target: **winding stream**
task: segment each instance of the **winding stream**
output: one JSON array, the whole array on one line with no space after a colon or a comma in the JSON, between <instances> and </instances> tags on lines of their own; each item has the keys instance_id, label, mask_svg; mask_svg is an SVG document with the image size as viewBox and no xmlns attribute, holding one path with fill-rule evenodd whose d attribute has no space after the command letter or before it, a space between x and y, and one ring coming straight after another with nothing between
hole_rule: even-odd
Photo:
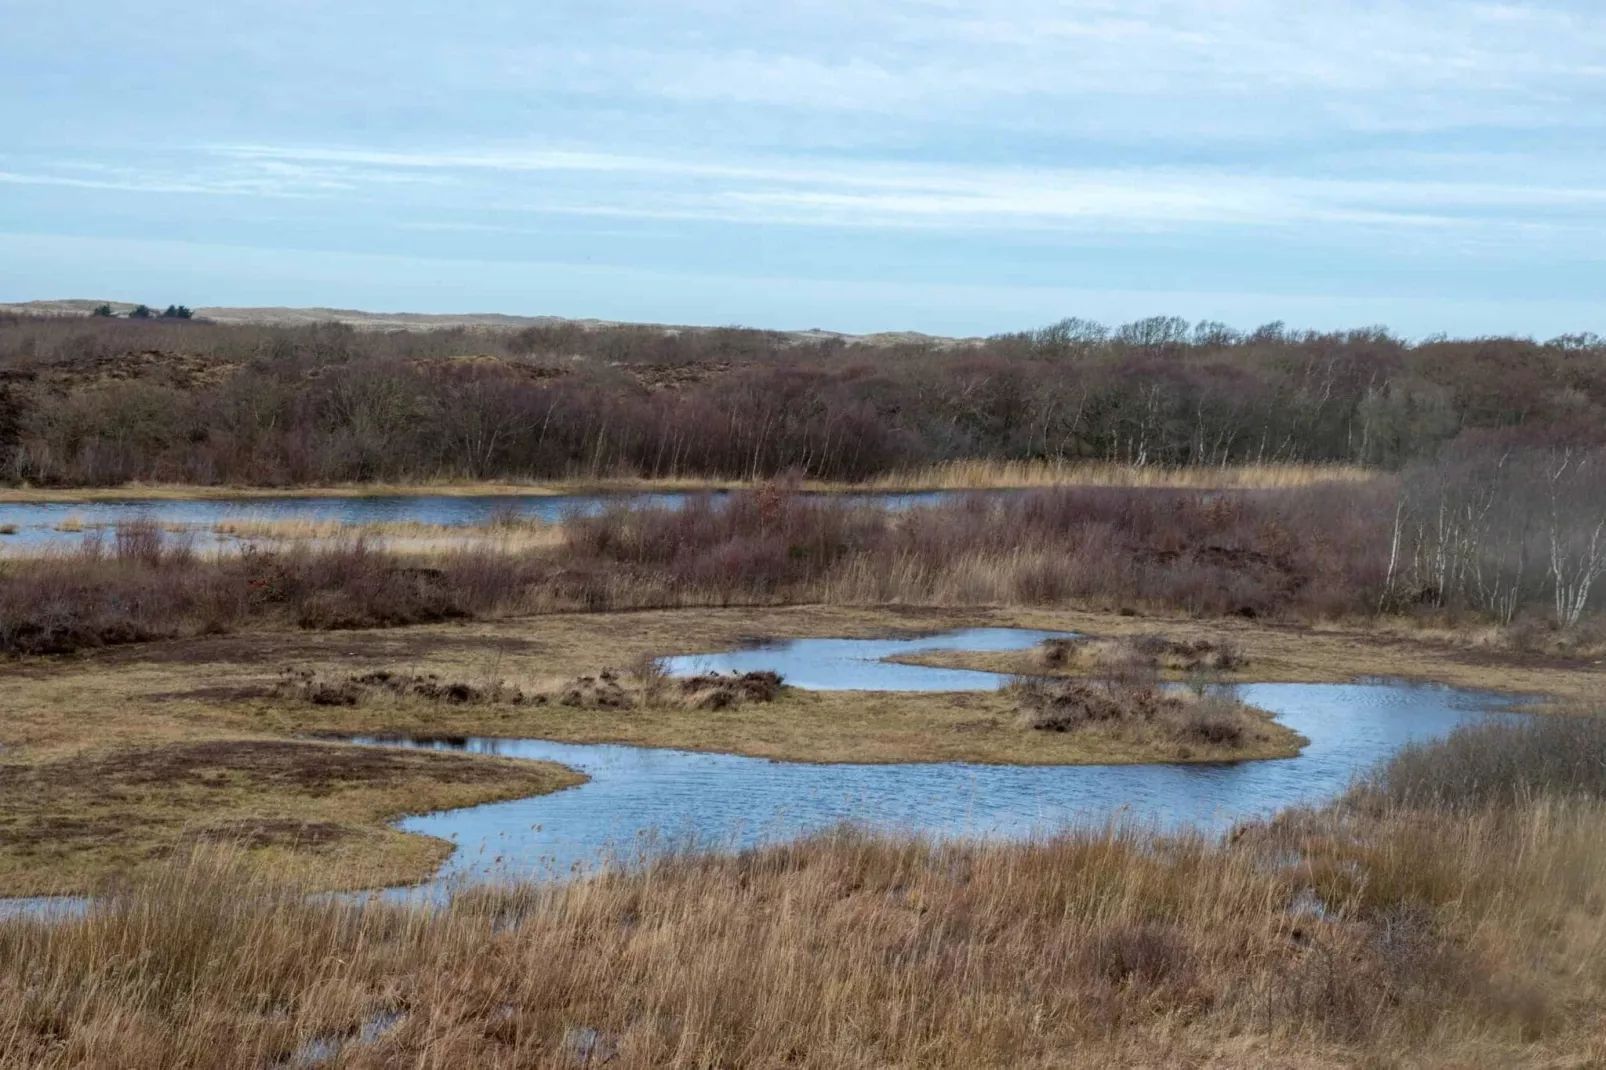
<instances>
[{"instance_id":1,"label":"winding stream","mask_svg":"<svg viewBox=\"0 0 1606 1070\"><path fill-rule=\"evenodd\" d=\"M1192 827L1219 832L1240 821L1301 804L1325 802L1344 790L1355 776L1408 743L1441 737L1460 724L1504 715L1510 696L1390 680L1346 684L1249 684L1238 689L1245 701L1271 711L1311 742L1292 759L1235 763L1033 767L960 763L811 764L651 748L486 738L412 745L552 761L586 772L590 782L557 794L408 818L398 828L452 840L459 847L433 882L399 894L433 897L470 882L524 876L559 876L680 846L733 849L786 839L847 821L880 830L947 838L1021 838L1118 818L1169 830ZM1051 633L1006 629L974 629L909 640L806 639L718 654L665 659L673 672L779 670L793 686L817 689L936 691L992 689L1002 679L995 674L884 663L880 658L922 649L1005 650L1029 648Z\"/></svg>"},{"instance_id":2,"label":"winding stream","mask_svg":"<svg viewBox=\"0 0 1606 1070\"><path fill-rule=\"evenodd\" d=\"M1239 763L1037 767L959 763L811 764L654 748L491 738L399 744L557 762L588 774L588 783L558 793L406 818L397 828L451 840L458 848L430 883L384 893L400 901L438 900L469 883L495 879L565 877L605 863L627 863L670 848L734 849L787 839L848 821L878 830L946 838L1024 838L1080 824L1127 820L1166 831L1189 827L1211 832L1292 806L1325 802L1344 790L1355 776L1408 743L1438 738L1464 723L1503 716L1512 696L1396 681L1366 681L1349 684L1247 684L1238 693L1308 738L1309 744L1297 758ZM920 650L1022 650L1055 633L996 628L961 630L925 638L878 640L802 639L721 653L664 659L673 673L778 669L793 686L815 689L926 691L989 690L1003 679L996 674L887 663L882 658ZM0 915L82 911L83 900L0 900ZM391 739L365 739L359 744L398 745Z\"/></svg>"}]
</instances>

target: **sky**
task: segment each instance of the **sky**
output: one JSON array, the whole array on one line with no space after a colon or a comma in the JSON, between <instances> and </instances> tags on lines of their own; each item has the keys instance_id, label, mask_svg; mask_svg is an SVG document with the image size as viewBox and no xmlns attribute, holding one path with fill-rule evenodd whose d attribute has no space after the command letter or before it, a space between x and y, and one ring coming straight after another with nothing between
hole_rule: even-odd
<instances>
[{"instance_id":1,"label":"sky","mask_svg":"<svg viewBox=\"0 0 1606 1070\"><path fill-rule=\"evenodd\" d=\"M1165 313L1250 327L1274 320L1320 329L1386 324L1405 336L1606 332L1606 5L1599 0L765 0L144 0L0 1L0 301L77 297L193 305L292 305L423 312L497 312L684 323L976 335L1026 328L1074 315L1110 323Z\"/></svg>"}]
</instances>

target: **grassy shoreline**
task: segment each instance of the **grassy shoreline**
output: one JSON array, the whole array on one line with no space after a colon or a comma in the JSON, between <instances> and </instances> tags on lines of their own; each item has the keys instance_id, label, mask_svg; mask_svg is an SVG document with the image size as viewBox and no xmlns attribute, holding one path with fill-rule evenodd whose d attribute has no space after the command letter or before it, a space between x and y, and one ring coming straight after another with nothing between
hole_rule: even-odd
<instances>
[{"instance_id":1,"label":"grassy shoreline","mask_svg":"<svg viewBox=\"0 0 1606 1070\"><path fill-rule=\"evenodd\" d=\"M847 493L1034 489L1071 486L1183 489L1281 489L1330 482L1359 483L1380 477L1380 472L1348 465L1247 465L1174 468L1085 463L999 462L971 461L876 477L856 483L803 480L796 487L807 492L843 494ZM549 497L582 494L724 491L750 489L765 482L739 479L621 477L533 481L529 482L450 480L403 483L368 483L278 486L174 484L127 484L110 487L0 487L0 504L55 503L68 504L110 501L231 500L235 499L440 496L457 497L496 496Z\"/></svg>"}]
</instances>

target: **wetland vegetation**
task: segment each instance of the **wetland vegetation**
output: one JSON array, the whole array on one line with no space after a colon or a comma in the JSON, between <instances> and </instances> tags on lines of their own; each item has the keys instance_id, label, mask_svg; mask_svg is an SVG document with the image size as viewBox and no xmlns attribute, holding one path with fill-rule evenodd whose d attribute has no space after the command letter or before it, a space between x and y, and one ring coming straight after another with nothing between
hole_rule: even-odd
<instances>
[{"instance_id":1,"label":"wetland vegetation","mask_svg":"<svg viewBox=\"0 0 1606 1070\"><path fill-rule=\"evenodd\" d=\"M288 1065L314 1041L343 1065L1059 1065L1073 1059L1155 1065L1585 1065L1602 1059L1605 860L1600 848L1606 515L1606 368L1597 338L1406 343L1379 331L1321 335L1148 321L1109 332L1084 323L966 343L623 328L391 332L16 317L0 322L0 475L10 500L411 492L529 496L576 487L726 489L667 502L607 502L551 520L504 511L464 526L402 515L369 524L237 517L215 523L227 553L151 519L57 521L77 542L0 558L0 894L96 893L86 917L0 920L0 1065ZM1545 716L1467 727L1443 742L1413 744L1337 798L1211 835L1132 820L996 843L850 827L739 851L674 851L580 879L477 886L428 911L312 895L425 880L453 846L395 828L398 817L530 798L583 800L582 774L549 761L348 743L352 738L538 740L853 766L940 763L1025 767L1294 762L1307 740L1252 704L1253 684L1349 682L1391 676L1508 694ZM660 659L793 639L940 636L965 628L1042 629L1021 649L899 649L906 671L989 674L985 686L929 691L814 690L755 666L671 674ZM970 490L896 507L823 490Z\"/></svg>"},{"instance_id":2,"label":"wetland vegetation","mask_svg":"<svg viewBox=\"0 0 1606 1070\"><path fill-rule=\"evenodd\" d=\"M681 855L576 882L483 887L433 911L307 898L304 883L244 867L235 853L203 847L121 886L85 918L0 921L0 1066L268 1066L319 1042L339 1049L340 1065L647 1066L1125 1065L1344 1066L1590 1065L1600 1059L1606 973L1599 755L1606 750L1600 719L1540 718L1514 729L1476 728L1386 765L1350 799L1242 828L1225 840L1154 836L1137 827L1067 833L1016 844L939 843L843 830L743 853ZM1516 781L1508 773L1510 753L1572 756L1539 763Z\"/></svg>"}]
</instances>

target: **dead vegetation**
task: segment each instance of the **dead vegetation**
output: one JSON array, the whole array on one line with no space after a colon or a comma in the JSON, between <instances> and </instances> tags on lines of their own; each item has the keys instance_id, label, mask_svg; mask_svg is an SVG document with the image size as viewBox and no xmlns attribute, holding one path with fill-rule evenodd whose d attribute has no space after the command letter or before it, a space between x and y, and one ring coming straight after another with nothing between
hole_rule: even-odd
<instances>
[{"instance_id":1,"label":"dead vegetation","mask_svg":"<svg viewBox=\"0 0 1606 1070\"><path fill-rule=\"evenodd\" d=\"M1601 1063L1606 1021L1606 849L1598 781L1555 783L1535 772L1522 796L1292 813L1218 842L1187 836L1165 839L1131 826L1059 834L1023 844L933 843L840 830L795 843L728 855L669 856L641 869L572 882L478 888L429 913L306 898L296 880L267 878L226 853L206 849L110 890L103 906L80 919L0 921L0 1067L138 1066L165 1070L262 1065L289 1060L315 1038L341 1038L340 1066L862 1067L1044 1067L1073 1065L1287 1067L1583 1067ZM1512 740L1503 737L1475 752L1497 756Z\"/></svg>"},{"instance_id":2,"label":"dead vegetation","mask_svg":"<svg viewBox=\"0 0 1606 1070\"><path fill-rule=\"evenodd\" d=\"M409 674L380 669L335 679L312 669L285 669L272 689L275 695L304 701L316 706L356 706L380 694L454 705L502 703L521 705L528 701L540 704L548 700L544 695L527 696L522 690L501 681L485 684L443 680L437 673Z\"/></svg>"},{"instance_id":3,"label":"dead vegetation","mask_svg":"<svg viewBox=\"0 0 1606 1070\"><path fill-rule=\"evenodd\" d=\"M1193 747L1228 753L1253 744L1265 744L1271 737L1268 716L1247 706L1229 692L1214 688L1203 694L1166 690L1152 683L1127 680L1058 680L1040 677L1018 677L1007 688L1016 705L1018 722L1031 730L1056 733L1099 732L1130 739L1159 739L1177 745L1180 757L1194 758Z\"/></svg>"},{"instance_id":4,"label":"dead vegetation","mask_svg":"<svg viewBox=\"0 0 1606 1070\"><path fill-rule=\"evenodd\" d=\"M1082 488L963 499L900 511L796 493L789 484L686 502L682 508L611 509L601 515L570 518L550 544L518 551L482 542L418 556L389 552L364 542L297 543L210 559L146 521L119 525L112 539L90 537L79 551L44 559L0 560L0 654L53 654L100 646L253 629L347 630L571 610L598 611L791 604L1049 607L1305 623L1362 620L1378 627L1408 624L1580 657L1605 650L1600 614L1583 612L1567 626L1535 615L1554 601L1542 577L1529 574L1507 624L1465 606L1391 603L1389 492L1376 484L1330 484L1281 491L1207 494L1163 489ZM1066 658L1142 660L1173 673L1241 670L1231 649L1167 647L1157 639L1148 647L1064 649ZM1574 608L1599 601L1601 586L1569 587Z\"/></svg>"},{"instance_id":5,"label":"dead vegetation","mask_svg":"<svg viewBox=\"0 0 1606 1070\"><path fill-rule=\"evenodd\" d=\"M1101 638L1080 636L1047 639L1034 650L1034 663L1043 670L1106 676L1124 676L1136 672L1189 676L1205 673L1221 674L1241 672L1250 666L1248 660L1236 644L1229 640L1205 638L1178 641L1155 633Z\"/></svg>"},{"instance_id":6,"label":"dead vegetation","mask_svg":"<svg viewBox=\"0 0 1606 1070\"><path fill-rule=\"evenodd\" d=\"M752 702L771 703L781 694L782 676L769 671L724 674L712 673L683 678L669 678L660 671L639 667L627 676L609 668L542 687L521 687L500 679L483 683L447 680L435 673L411 674L382 669L336 677L311 669L285 669L272 689L272 694L322 707L353 707L385 698L458 706L468 705L549 706L590 710L631 710L636 708L722 710Z\"/></svg>"}]
</instances>

